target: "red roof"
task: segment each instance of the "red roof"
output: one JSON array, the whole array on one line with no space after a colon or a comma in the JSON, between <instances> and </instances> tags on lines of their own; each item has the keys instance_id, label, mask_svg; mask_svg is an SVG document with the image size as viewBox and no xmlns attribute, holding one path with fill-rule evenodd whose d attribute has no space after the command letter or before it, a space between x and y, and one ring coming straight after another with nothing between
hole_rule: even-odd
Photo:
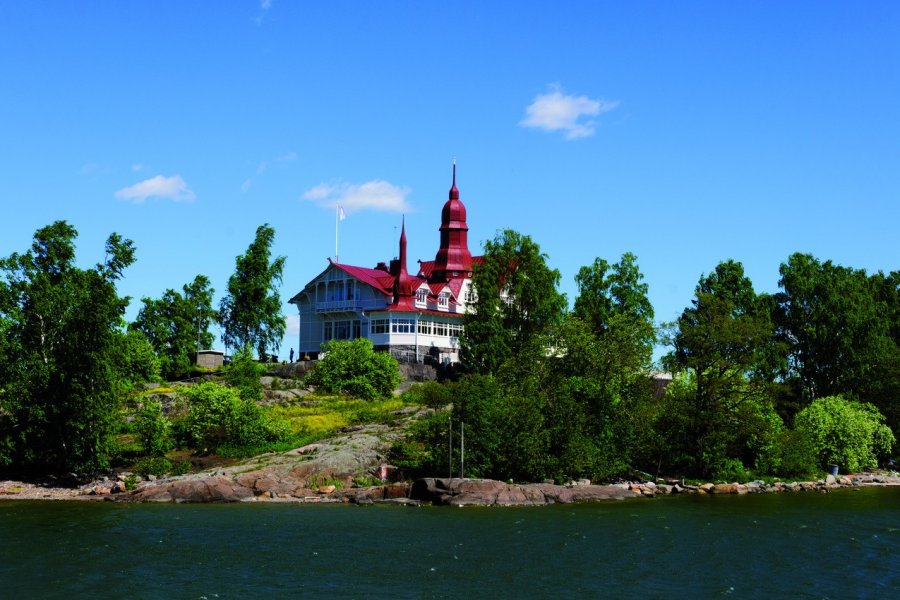
<instances>
[{"instance_id":1,"label":"red roof","mask_svg":"<svg viewBox=\"0 0 900 600\"><path fill-rule=\"evenodd\" d=\"M391 274L381 270L338 263L330 261L332 265L342 270L353 277L367 284L386 295L391 296L393 292L394 278Z\"/></svg>"}]
</instances>

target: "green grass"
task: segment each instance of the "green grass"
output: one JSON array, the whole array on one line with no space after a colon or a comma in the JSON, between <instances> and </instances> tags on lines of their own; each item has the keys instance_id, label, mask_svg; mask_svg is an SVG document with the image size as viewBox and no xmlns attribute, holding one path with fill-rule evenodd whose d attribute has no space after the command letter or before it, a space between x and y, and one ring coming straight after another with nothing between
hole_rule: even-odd
<instances>
[{"instance_id":1,"label":"green grass","mask_svg":"<svg viewBox=\"0 0 900 600\"><path fill-rule=\"evenodd\" d=\"M405 405L401 399L395 398L383 400L367 401L338 396L324 396L311 400L307 400L300 404L272 407L274 413L288 420L294 434L311 436L316 439L321 439L344 427L361 424L391 422L396 418L392 413Z\"/></svg>"}]
</instances>

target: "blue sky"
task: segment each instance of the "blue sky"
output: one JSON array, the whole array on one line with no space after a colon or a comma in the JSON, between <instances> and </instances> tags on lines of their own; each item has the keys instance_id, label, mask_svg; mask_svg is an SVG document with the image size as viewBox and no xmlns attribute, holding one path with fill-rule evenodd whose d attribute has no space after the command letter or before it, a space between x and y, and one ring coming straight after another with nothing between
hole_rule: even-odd
<instances>
[{"instance_id":1,"label":"blue sky","mask_svg":"<svg viewBox=\"0 0 900 600\"><path fill-rule=\"evenodd\" d=\"M286 301L323 268L334 251L334 202L348 210L340 232L340 261L367 266L395 256L401 215L405 213L410 258L433 259L454 156L458 163L458 185L468 212L472 252L505 227L531 235L562 273L562 288L574 302L574 274L598 256L613 262L626 250L636 253L659 321L673 320L690 301L698 278L729 257L741 261L758 291L776 292L779 264L797 250L869 271L900 269L900 3L775 2L516 2L400 2L256 2L0 2L0 94L0 256L27 249L34 230L60 218L79 230L78 257L85 266L101 260L103 240L114 230L135 241L138 261L127 271L119 292L134 297L127 318L135 317L141 296L156 297L205 273L221 297L237 256L246 250L258 225L267 222L276 228L275 252L287 257L282 294L287 316L295 313ZM293 337L288 335L280 352L286 356Z\"/></svg>"}]
</instances>

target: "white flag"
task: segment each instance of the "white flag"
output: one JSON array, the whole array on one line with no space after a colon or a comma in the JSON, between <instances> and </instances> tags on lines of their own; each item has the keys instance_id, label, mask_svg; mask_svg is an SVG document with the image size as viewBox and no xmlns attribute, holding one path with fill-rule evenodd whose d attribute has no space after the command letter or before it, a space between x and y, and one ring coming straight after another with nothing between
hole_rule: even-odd
<instances>
[{"instance_id":1,"label":"white flag","mask_svg":"<svg viewBox=\"0 0 900 600\"><path fill-rule=\"evenodd\" d=\"M338 207L339 213L339 220L341 221L345 220L345 214L344 210L342 206L340 206Z\"/></svg>"}]
</instances>

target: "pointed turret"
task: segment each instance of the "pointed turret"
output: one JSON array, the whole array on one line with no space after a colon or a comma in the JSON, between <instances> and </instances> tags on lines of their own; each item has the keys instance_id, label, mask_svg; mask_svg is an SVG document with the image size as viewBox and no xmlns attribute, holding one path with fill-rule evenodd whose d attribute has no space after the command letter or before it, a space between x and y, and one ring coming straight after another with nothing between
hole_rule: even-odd
<instances>
[{"instance_id":1,"label":"pointed turret","mask_svg":"<svg viewBox=\"0 0 900 600\"><path fill-rule=\"evenodd\" d=\"M436 256L432 278L438 280L446 280L452 277L471 275L472 259L467 243L466 208L459 199L459 191L456 185L456 165L454 160L453 166L452 183L449 193L449 197L442 210L442 223L439 230L441 240L440 247Z\"/></svg>"},{"instance_id":2,"label":"pointed turret","mask_svg":"<svg viewBox=\"0 0 900 600\"><path fill-rule=\"evenodd\" d=\"M406 263L407 255L407 241L405 233L405 216L404 216L401 229L401 234L399 242L399 254L395 275L393 294L393 304L396 306L404 302L410 302L414 293L412 278L408 274Z\"/></svg>"}]
</instances>

